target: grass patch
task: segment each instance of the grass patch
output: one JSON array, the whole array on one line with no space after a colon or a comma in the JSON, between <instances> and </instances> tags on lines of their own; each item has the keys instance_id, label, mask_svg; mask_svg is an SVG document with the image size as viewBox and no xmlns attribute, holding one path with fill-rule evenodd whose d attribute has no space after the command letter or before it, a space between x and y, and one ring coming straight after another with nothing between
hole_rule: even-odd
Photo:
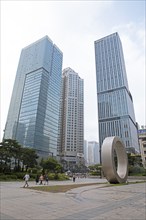
<instances>
[{"instance_id":1,"label":"grass patch","mask_svg":"<svg viewBox=\"0 0 146 220\"><path fill-rule=\"evenodd\" d=\"M130 182L122 183L118 183L114 184L110 183L112 184L109 183L106 187L119 186L127 185L134 184L142 183L146 183L146 181L144 180L140 181Z\"/></svg>"},{"instance_id":2,"label":"grass patch","mask_svg":"<svg viewBox=\"0 0 146 220\"><path fill-rule=\"evenodd\" d=\"M146 183L146 181L145 180L141 180L141 181L129 182L127 183L129 184L133 184L142 183Z\"/></svg>"},{"instance_id":3,"label":"grass patch","mask_svg":"<svg viewBox=\"0 0 146 220\"><path fill-rule=\"evenodd\" d=\"M81 187L94 185L97 186L95 185L100 185L104 184L103 188L104 187L120 186L132 184L142 183L145 183L146 181L138 181L134 182L123 183L115 184L111 184L107 182L105 183L91 183L79 184L63 185L57 185L45 186L47 185L43 186L39 186L29 187L26 189L31 189L39 191L49 192L54 193L64 193L72 189Z\"/></svg>"},{"instance_id":4,"label":"grass patch","mask_svg":"<svg viewBox=\"0 0 146 220\"><path fill-rule=\"evenodd\" d=\"M84 184L77 184L65 185L61 185L45 186L39 186L31 187L27 188L30 189L41 191L48 192L57 193L61 192L62 193L66 192L72 189L81 187L93 185L101 184L103 183L88 183Z\"/></svg>"}]
</instances>

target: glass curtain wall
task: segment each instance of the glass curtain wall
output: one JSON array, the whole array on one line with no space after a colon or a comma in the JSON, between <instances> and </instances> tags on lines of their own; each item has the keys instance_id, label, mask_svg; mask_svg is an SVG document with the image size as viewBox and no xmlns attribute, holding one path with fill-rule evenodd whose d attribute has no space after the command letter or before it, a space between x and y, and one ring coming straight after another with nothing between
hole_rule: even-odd
<instances>
[{"instance_id":1,"label":"glass curtain wall","mask_svg":"<svg viewBox=\"0 0 146 220\"><path fill-rule=\"evenodd\" d=\"M137 133L134 111L132 96L129 90L128 85L125 66L124 59L121 42L118 33L115 33L110 35L99 40L95 41L95 50L96 72L97 93L98 105L98 109L99 131L99 139L100 149L104 139L109 136L119 136L123 141L127 149L134 149L139 152L139 147Z\"/></svg>"}]
</instances>

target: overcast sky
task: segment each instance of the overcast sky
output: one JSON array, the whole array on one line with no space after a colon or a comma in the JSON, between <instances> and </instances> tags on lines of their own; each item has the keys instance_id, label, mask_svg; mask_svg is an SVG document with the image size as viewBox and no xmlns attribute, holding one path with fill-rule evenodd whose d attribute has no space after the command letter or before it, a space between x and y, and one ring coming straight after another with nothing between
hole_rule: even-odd
<instances>
[{"instance_id":1,"label":"overcast sky","mask_svg":"<svg viewBox=\"0 0 146 220\"><path fill-rule=\"evenodd\" d=\"M146 6L144 0L108 1L2 1L1 3L1 138L2 138L7 116L9 106L16 73L20 55L21 49L46 35L58 46L63 53L63 68L70 67L79 74L80 77L84 79L85 123L85 139L88 141L98 141L98 123L97 108L96 85L95 60L94 47L94 41L112 33L118 32L122 42L128 79L129 88L133 97L136 120L140 125L146 124L145 117L145 48L145 37L146 29L145 10Z\"/></svg>"}]
</instances>

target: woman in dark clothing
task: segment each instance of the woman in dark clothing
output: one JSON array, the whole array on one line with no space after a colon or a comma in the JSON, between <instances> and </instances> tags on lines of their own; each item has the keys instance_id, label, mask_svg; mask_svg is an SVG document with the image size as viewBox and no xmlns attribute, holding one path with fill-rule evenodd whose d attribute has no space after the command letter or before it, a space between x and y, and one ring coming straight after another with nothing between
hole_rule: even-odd
<instances>
[{"instance_id":1,"label":"woman in dark clothing","mask_svg":"<svg viewBox=\"0 0 146 220\"><path fill-rule=\"evenodd\" d=\"M36 186L39 181L39 175L36 175L36 180L35 178L36 184Z\"/></svg>"}]
</instances>

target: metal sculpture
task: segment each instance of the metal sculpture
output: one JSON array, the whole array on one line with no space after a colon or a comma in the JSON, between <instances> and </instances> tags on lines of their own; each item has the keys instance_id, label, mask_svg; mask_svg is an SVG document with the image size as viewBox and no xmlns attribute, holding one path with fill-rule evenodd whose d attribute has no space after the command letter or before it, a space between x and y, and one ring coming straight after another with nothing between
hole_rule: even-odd
<instances>
[{"instance_id":1,"label":"metal sculpture","mask_svg":"<svg viewBox=\"0 0 146 220\"><path fill-rule=\"evenodd\" d=\"M123 143L119 137L114 136L112 137L108 137L104 139L102 146L101 152L102 168L104 174L109 183L124 183L127 181L128 171L128 163L127 154ZM117 166L116 166L114 157L115 155L116 153L117 159Z\"/></svg>"}]
</instances>

